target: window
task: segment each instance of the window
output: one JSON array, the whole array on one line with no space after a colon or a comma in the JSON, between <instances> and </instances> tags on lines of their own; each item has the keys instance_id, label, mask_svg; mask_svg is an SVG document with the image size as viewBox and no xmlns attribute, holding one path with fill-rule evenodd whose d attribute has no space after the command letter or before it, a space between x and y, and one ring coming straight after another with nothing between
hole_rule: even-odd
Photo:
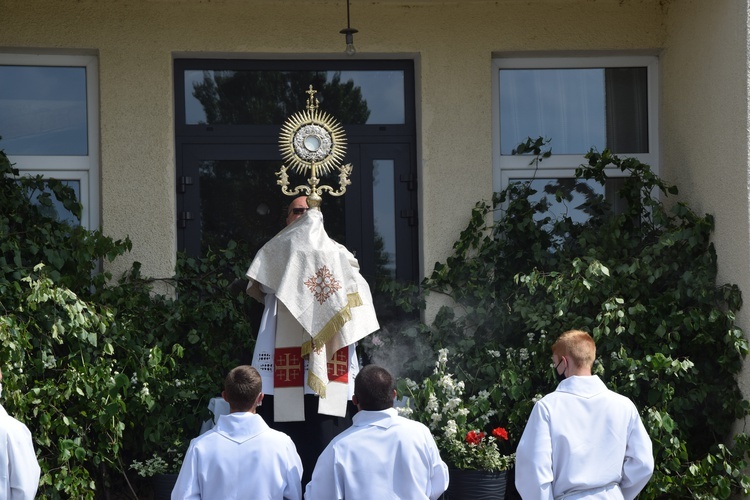
<instances>
[{"instance_id":1,"label":"window","mask_svg":"<svg viewBox=\"0 0 750 500\"><path fill-rule=\"evenodd\" d=\"M88 191L88 176L85 172L75 171L34 171L32 175L41 175L46 179L54 178L63 180L63 184L71 188L75 193L77 199L81 200L81 193ZM51 189L47 187L43 191L49 193L53 205L44 210L46 216L55 218L72 226L77 226L81 224L75 215L64 207L62 202L59 202L52 193ZM37 198L43 193L37 192L31 194L36 205ZM82 220L85 215L82 212Z\"/></svg>"},{"instance_id":2,"label":"window","mask_svg":"<svg viewBox=\"0 0 750 500\"><path fill-rule=\"evenodd\" d=\"M185 125L278 125L296 111L298 106L304 102L305 94L293 93L293 89L305 88L300 82L311 84L316 83L317 96L326 112L346 119L347 123L400 125L405 123L404 71L400 69L352 70L313 70L275 69L267 64L265 69L186 69L183 74L184 82ZM364 109L356 113L352 96L364 103ZM235 95L241 90L245 95Z\"/></svg>"},{"instance_id":3,"label":"window","mask_svg":"<svg viewBox=\"0 0 750 500\"><path fill-rule=\"evenodd\" d=\"M88 229L96 229L99 225L99 202L98 72L96 56L51 55L24 53L0 53L0 146L23 175L39 175L64 181L76 190L83 207L81 224ZM60 218L67 220L71 215L59 213Z\"/></svg>"},{"instance_id":4,"label":"window","mask_svg":"<svg viewBox=\"0 0 750 500\"><path fill-rule=\"evenodd\" d=\"M607 147L618 155L636 157L658 171L658 119L657 62L656 57L581 57L531 58L502 58L493 60L493 149L494 153L493 188L498 192L512 182L531 182L539 197L546 196L551 205L552 215L568 214L578 221L587 216L577 209L586 193L607 195L614 190L621 172L613 170L607 185L603 187L593 182L588 186L570 186L575 168L585 161L584 155L592 148L600 151ZM529 137L533 139L540 137L550 140L552 155L537 166L531 166L529 156L515 156L512 151ZM561 187L566 191L579 193L566 203L555 203L554 192Z\"/></svg>"}]
</instances>

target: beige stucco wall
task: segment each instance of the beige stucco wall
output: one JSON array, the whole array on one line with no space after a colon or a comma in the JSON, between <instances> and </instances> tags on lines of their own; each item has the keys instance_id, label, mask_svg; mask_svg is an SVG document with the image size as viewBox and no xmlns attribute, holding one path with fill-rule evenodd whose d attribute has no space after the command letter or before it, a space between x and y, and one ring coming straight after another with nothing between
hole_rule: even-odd
<instances>
[{"instance_id":1,"label":"beige stucco wall","mask_svg":"<svg viewBox=\"0 0 750 500\"><path fill-rule=\"evenodd\" d=\"M0 47L29 47L97 50L100 57L102 229L114 237L130 236L135 246L129 260L141 260L146 275L171 276L176 248L175 221L172 54L214 54L255 57L265 55L342 57L343 37L337 32L346 25L344 1L245 1L154 0L61 2L56 0L3 0L0 21ZM352 25L361 31L354 37L361 57L416 57L421 211L421 260L426 273L448 254L475 201L491 196L492 176L491 97L491 58L494 53L531 50L620 50L660 48L664 40L660 2L642 0L587 0L539 1L532 9L528 1L387 1L352 2ZM113 268L116 272L130 264L126 258Z\"/></svg>"},{"instance_id":2,"label":"beige stucco wall","mask_svg":"<svg viewBox=\"0 0 750 500\"><path fill-rule=\"evenodd\" d=\"M663 176L680 187L680 199L686 201L699 213L714 214L716 225L714 240L718 257L718 278L720 283L736 283L744 293L745 305L738 315L738 325L750 333L750 255L749 192L748 63L748 2L744 0L678 0L669 5L667 20L667 39L661 62L663 95L662 130ZM740 381L744 394L750 397L750 372L746 369Z\"/></svg>"},{"instance_id":3,"label":"beige stucco wall","mask_svg":"<svg viewBox=\"0 0 750 500\"><path fill-rule=\"evenodd\" d=\"M750 289L750 231L748 199L748 0L554 0L450 1L419 0L352 2L352 25L360 31L354 38L361 57L414 57L417 61L418 160L420 175L420 258L424 274L449 253L476 200L490 198L492 186L492 57L527 52L581 51L646 52L660 54L662 116L661 121L662 173L682 188L681 197L699 210L715 214L720 280L737 283L747 294ZM172 275L176 251L172 61L174 55L249 57L343 57L344 0L223 0L207 2L199 0L86 0L75 2L52 0L0 0L0 48L28 48L95 51L99 56L101 157L101 223L105 233L118 238L129 236L135 245L132 254L112 267L116 274L135 260L142 261L144 274L160 277ZM740 313L740 326L750 332L750 307ZM749 395L750 375L742 380Z\"/></svg>"},{"instance_id":4,"label":"beige stucco wall","mask_svg":"<svg viewBox=\"0 0 750 500\"><path fill-rule=\"evenodd\" d=\"M354 37L361 57L416 57L417 65L418 162L420 171L421 259L424 273L450 253L451 246L477 200L489 198L492 186L491 61L493 55L531 51L645 51L660 54L662 174L681 187L681 197L699 211L713 213L716 219L715 241L719 259L719 280L736 283L750 297L750 247L748 87L748 0L510 0L492 1L372 0L352 2L352 25L361 31ZM114 267L116 273L134 260L142 261L145 275L171 276L175 261L175 166L172 79L172 55L255 57L342 57L345 2L321 0L131 0L126 2L110 0L0 0L0 48L89 49L99 54L101 137L101 223L105 233L118 238L129 235L135 245L132 254ZM750 332L750 306L738 317L741 328ZM750 376L743 376L745 395L750 394Z\"/></svg>"}]
</instances>

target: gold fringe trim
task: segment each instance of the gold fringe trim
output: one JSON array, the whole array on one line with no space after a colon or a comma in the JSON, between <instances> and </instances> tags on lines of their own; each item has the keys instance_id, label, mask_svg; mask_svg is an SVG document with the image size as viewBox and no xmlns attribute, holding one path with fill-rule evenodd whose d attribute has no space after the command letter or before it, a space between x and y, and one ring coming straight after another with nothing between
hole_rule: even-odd
<instances>
[{"instance_id":1,"label":"gold fringe trim","mask_svg":"<svg viewBox=\"0 0 750 500\"><path fill-rule=\"evenodd\" d=\"M327 324L315 335L311 341L304 342L301 347L302 356L306 356L311 353L313 349L317 350L329 342L346 323L351 320L351 308L364 305L358 292L354 292L347 295L347 305L345 306L329 320ZM332 356L334 353L328 353Z\"/></svg>"},{"instance_id":2,"label":"gold fringe trim","mask_svg":"<svg viewBox=\"0 0 750 500\"><path fill-rule=\"evenodd\" d=\"M326 390L327 384L325 383L318 377L310 371L308 373L308 386L314 391L322 398L326 398Z\"/></svg>"}]
</instances>

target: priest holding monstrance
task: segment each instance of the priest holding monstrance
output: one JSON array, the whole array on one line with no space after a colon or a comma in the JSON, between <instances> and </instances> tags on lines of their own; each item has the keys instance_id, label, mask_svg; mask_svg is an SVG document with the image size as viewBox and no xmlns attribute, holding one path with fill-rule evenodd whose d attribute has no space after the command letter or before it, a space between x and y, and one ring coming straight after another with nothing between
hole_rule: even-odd
<instances>
[{"instance_id":1,"label":"priest holding monstrance","mask_svg":"<svg viewBox=\"0 0 750 500\"><path fill-rule=\"evenodd\" d=\"M341 165L346 150L346 141L341 125L329 115L320 111L311 85L306 109L291 116L282 127L280 146L284 163L277 175L283 193L290 196L307 195L308 210L260 249L247 272L249 280L248 293L265 304L252 363L262 376L264 394L273 396L272 408L263 407L258 410L271 426L289 434L295 442L304 466L303 484L308 481L318 455L332 438L350 425L349 404L353 391L353 382L359 367L354 344L379 328L368 284L360 275L357 261L345 247L327 236L320 207L322 193L341 197L350 181L351 165ZM289 189L289 168L308 177L307 184ZM338 170L338 188L320 184L319 176Z\"/></svg>"}]
</instances>

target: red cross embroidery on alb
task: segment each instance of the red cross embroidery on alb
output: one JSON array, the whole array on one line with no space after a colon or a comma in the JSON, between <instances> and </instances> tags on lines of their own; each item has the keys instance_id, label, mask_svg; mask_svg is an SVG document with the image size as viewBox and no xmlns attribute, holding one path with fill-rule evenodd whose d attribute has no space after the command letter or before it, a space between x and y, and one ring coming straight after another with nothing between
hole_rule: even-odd
<instances>
[{"instance_id":1,"label":"red cross embroidery on alb","mask_svg":"<svg viewBox=\"0 0 750 500\"><path fill-rule=\"evenodd\" d=\"M301 355L301 347L290 347L286 348L276 348L274 358L274 387L294 387L303 386L304 382L304 370L303 359Z\"/></svg>"},{"instance_id":2,"label":"red cross embroidery on alb","mask_svg":"<svg viewBox=\"0 0 750 500\"><path fill-rule=\"evenodd\" d=\"M328 362L327 367L329 381L348 383L348 347L345 347L338 350L335 354L332 360Z\"/></svg>"},{"instance_id":3,"label":"red cross embroidery on alb","mask_svg":"<svg viewBox=\"0 0 750 500\"><path fill-rule=\"evenodd\" d=\"M314 295L316 301L322 304L332 295L341 288L340 282L334 278L333 274L328 270L327 266L322 266L314 275L309 277L304 283Z\"/></svg>"}]
</instances>

